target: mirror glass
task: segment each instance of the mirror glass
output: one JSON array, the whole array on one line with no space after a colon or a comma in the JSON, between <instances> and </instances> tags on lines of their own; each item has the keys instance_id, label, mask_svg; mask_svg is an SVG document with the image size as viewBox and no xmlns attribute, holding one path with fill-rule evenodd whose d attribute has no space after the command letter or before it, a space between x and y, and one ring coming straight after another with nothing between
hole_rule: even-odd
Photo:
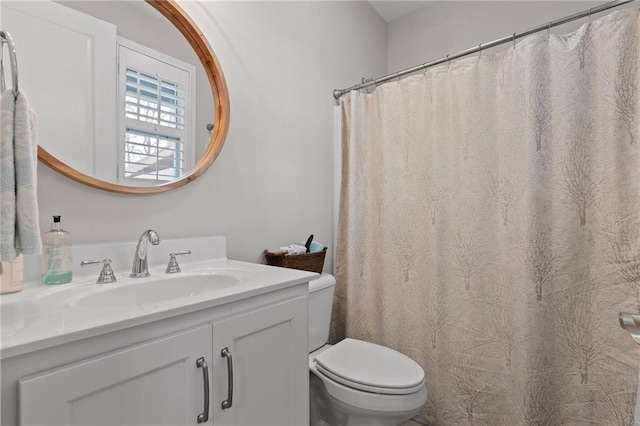
<instances>
[{"instance_id":1,"label":"mirror glass","mask_svg":"<svg viewBox=\"0 0 640 426\"><path fill-rule=\"evenodd\" d=\"M194 24L173 2L71 0L7 1L0 2L3 29L11 33L15 41L19 67L20 86L38 117L38 137L41 160L66 175L90 185L117 192L157 192L179 186L176 182L192 180L203 172L198 166L208 167L220 150L227 124L220 122L220 100L215 97L221 93L226 97L226 86L216 59L212 58L214 71L205 69L198 54L176 26L158 10L164 8L182 14L180 25L193 26L187 30L201 37ZM211 87L221 80L223 88Z\"/></svg>"}]
</instances>

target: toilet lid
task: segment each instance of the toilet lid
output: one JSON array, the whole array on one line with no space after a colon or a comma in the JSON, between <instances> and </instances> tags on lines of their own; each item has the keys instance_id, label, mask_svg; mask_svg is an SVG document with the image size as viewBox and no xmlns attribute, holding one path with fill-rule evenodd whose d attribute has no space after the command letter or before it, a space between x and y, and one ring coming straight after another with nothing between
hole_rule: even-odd
<instances>
[{"instance_id":1,"label":"toilet lid","mask_svg":"<svg viewBox=\"0 0 640 426\"><path fill-rule=\"evenodd\" d=\"M347 338L316 356L315 359L318 371L336 381L348 387L373 392L387 394L406 394L419 391L424 385L424 371L415 361L401 353L389 348L375 344L354 339Z\"/></svg>"}]
</instances>

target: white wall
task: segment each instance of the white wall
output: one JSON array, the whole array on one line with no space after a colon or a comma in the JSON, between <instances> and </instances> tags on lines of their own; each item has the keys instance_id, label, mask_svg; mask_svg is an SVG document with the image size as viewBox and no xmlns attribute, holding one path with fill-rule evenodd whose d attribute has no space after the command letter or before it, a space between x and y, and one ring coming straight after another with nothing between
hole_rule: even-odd
<instances>
[{"instance_id":1,"label":"white wall","mask_svg":"<svg viewBox=\"0 0 640 426\"><path fill-rule=\"evenodd\" d=\"M172 238L202 235L227 235L229 257L249 261L260 261L262 250L303 240L311 233L332 248L332 89L351 85L363 76L384 74L386 67L386 31L386 24L366 2L206 2L180 1L181 6L189 13L208 39L222 65L229 88L231 107L230 130L220 156L207 172L193 183L167 193L143 196L113 194L75 183L40 164L38 194L41 225L46 231L52 214L61 214L66 228L72 232L76 242L135 241L146 228L154 228L162 237ZM332 268L330 254L324 270Z\"/></svg>"},{"instance_id":2,"label":"white wall","mask_svg":"<svg viewBox=\"0 0 640 426\"><path fill-rule=\"evenodd\" d=\"M449 1L447 2L435 2L418 11L392 22L388 26L388 72L391 73L437 59L520 31L600 5L606 1ZM552 29L553 33L560 34L572 31L588 20L584 19Z\"/></svg>"}]
</instances>

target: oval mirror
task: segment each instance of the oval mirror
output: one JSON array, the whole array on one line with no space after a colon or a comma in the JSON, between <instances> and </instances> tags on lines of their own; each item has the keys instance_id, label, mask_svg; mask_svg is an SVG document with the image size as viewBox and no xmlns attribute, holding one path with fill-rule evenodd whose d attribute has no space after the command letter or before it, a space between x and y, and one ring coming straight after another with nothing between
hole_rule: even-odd
<instances>
[{"instance_id":1,"label":"oval mirror","mask_svg":"<svg viewBox=\"0 0 640 426\"><path fill-rule=\"evenodd\" d=\"M99 0L42 0L25 2L17 0L1 2L2 27L11 33L16 43L20 77L20 89L25 93L38 117L39 159L51 168L72 179L99 189L120 193L158 193L181 186L197 178L212 164L222 147L228 129L229 111L228 93L222 70L209 44L189 16L172 0L103 1Z\"/></svg>"}]
</instances>

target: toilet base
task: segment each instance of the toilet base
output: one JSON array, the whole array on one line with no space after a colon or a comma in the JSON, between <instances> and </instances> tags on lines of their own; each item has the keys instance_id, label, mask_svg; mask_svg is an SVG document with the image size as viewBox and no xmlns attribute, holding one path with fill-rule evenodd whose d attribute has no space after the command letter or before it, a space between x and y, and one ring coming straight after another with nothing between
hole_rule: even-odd
<instances>
[{"instance_id":1,"label":"toilet base","mask_svg":"<svg viewBox=\"0 0 640 426\"><path fill-rule=\"evenodd\" d=\"M336 412L331 406L330 397L326 391L322 382L315 374L309 374L310 394L309 392L310 404L310 419L309 426L346 426L346 417L341 413Z\"/></svg>"},{"instance_id":2,"label":"toilet base","mask_svg":"<svg viewBox=\"0 0 640 426\"><path fill-rule=\"evenodd\" d=\"M410 419L420 413L420 409L403 412L387 412L383 413L375 412L353 407L328 395L329 398L335 410L345 416L345 426L396 426Z\"/></svg>"},{"instance_id":3,"label":"toilet base","mask_svg":"<svg viewBox=\"0 0 640 426\"><path fill-rule=\"evenodd\" d=\"M420 408L414 410L403 412L376 412L348 405L343 402L336 399L329 395L322 380L314 374L310 373L309 377L310 385L310 426L396 426L419 414Z\"/></svg>"},{"instance_id":4,"label":"toilet base","mask_svg":"<svg viewBox=\"0 0 640 426\"><path fill-rule=\"evenodd\" d=\"M347 422L345 426L396 426L401 424L395 421L391 421L391 422L386 419L377 419L370 417L364 417L350 416L347 418Z\"/></svg>"}]
</instances>

